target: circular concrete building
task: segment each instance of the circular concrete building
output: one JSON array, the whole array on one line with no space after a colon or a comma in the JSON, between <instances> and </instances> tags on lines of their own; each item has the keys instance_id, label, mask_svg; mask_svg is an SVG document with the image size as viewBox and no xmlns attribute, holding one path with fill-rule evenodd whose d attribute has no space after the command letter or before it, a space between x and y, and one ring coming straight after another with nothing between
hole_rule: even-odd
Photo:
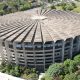
<instances>
[{"instance_id":1,"label":"circular concrete building","mask_svg":"<svg viewBox=\"0 0 80 80\"><path fill-rule=\"evenodd\" d=\"M0 17L0 53L2 60L6 60L11 63L19 65L27 66L32 68L36 68L37 70L42 71L49 67L52 63L59 62L61 62L65 60L66 59L71 58L77 54L80 50L80 14L75 13L67 11L51 10L44 10L32 9L27 11L14 13L6 15Z\"/></svg>"}]
</instances>

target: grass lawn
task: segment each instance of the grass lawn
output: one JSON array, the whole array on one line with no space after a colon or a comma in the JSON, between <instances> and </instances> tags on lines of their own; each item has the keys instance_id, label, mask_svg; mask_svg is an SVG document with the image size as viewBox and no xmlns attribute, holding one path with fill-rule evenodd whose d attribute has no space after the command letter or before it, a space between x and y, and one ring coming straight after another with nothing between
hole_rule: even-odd
<instances>
[{"instance_id":1,"label":"grass lawn","mask_svg":"<svg viewBox=\"0 0 80 80\"><path fill-rule=\"evenodd\" d=\"M75 12L80 13L80 2L75 2L77 7L78 8L74 8L73 12Z\"/></svg>"},{"instance_id":2,"label":"grass lawn","mask_svg":"<svg viewBox=\"0 0 80 80\"><path fill-rule=\"evenodd\" d=\"M2 10L4 5L1 1L0 6L0 10Z\"/></svg>"},{"instance_id":3,"label":"grass lawn","mask_svg":"<svg viewBox=\"0 0 80 80\"><path fill-rule=\"evenodd\" d=\"M62 7L63 6L56 6L56 9L59 10L63 10Z\"/></svg>"},{"instance_id":4,"label":"grass lawn","mask_svg":"<svg viewBox=\"0 0 80 80\"><path fill-rule=\"evenodd\" d=\"M80 13L80 6L76 8L72 11L75 12Z\"/></svg>"}]
</instances>

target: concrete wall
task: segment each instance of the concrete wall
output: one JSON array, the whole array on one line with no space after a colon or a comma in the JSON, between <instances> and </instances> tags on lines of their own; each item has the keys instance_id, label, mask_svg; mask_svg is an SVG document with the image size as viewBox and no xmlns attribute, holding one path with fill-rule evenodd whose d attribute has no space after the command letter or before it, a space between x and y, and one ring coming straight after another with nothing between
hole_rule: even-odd
<instances>
[{"instance_id":1,"label":"concrete wall","mask_svg":"<svg viewBox=\"0 0 80 80\"><path fill-rule=\"evenodd\" d=\"M65 41L63 40L58 40L55 42L52 41L44 43L40 43L38 42L33 44L29 43L23 43L13 42L13 43L9 41L5 41L5 46L2 46L1 43L2 45L2 41L0 41L0 47L1 47L0 50L1 52L0 53L2 57L3 60L8 60L8 62L10 62L14 64L27 66L30 67L34 67L39 70L44 70L50 66L48 65L52 65L50 64L57 62L61 62L69 58L71 58L77 54L80 50L80 37L75 37L74 39L72 38L66 39ZM7 53L6 57L4 54L6 54Z\"/></svg>"}]
</instances>

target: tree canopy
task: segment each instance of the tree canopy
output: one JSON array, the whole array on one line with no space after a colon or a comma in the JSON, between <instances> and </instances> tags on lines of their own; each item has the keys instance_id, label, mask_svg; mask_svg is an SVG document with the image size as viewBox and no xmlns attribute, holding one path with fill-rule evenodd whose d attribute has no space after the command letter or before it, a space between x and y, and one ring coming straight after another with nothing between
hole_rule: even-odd
<instances>
[{"instance_id":1,"label":"tree canopy","mask_svg":"<svg viewBox=\"0 0 80 80\"><path fill-rule=\"evenodd\" d=\"M51 65L48 69L45 74L45 80L56 80L58 78L60 80L79 80L80 78L80 55L76 55L78 56L75 56L73 60L69 59L66 60L62 63L56 63Z\"/></svg>"}]
</instances>

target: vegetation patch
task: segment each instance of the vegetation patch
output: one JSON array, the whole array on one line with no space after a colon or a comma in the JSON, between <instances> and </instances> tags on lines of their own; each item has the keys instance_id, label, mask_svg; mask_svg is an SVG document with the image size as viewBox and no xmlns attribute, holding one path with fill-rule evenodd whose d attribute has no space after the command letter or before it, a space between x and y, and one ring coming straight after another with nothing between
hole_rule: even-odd
<instances>
[{"instance_id":1,"label":"vegetation patch","mask_svg":"<svg viewBox=\"0 0 80 80\"><path fill-rule=\"evenodd\" d=\"M73 12L75 12L80 13L80 7L78 7L74 9Z\"/></svg>"},{"instance_id":2,"label":"vegetation patch","mask_svg":"<svg viewBox=\"0 0 80 80\"><path fill-rule=\"evenodd\" d=\"M2 62L0 66L0 72L8 74L13 76L20 77L26 79L34 80L38 80L38 70L37 72L35 68L30 68L32 69L21 66L11 64L4 62Z\"/></svg>"},{"instance_id":3,"label":"vegetation patch","mask_svg":"<svg viewBox=\"0 0 80 80\"><path fill-rule=\"evenodd\" d=\"M56 63L51 65L48 69L45 74L45 77L42 79L47 80L80 80L80 55L76 55L78 56L75 56L73 60L69 59L66 60L62 63Z\"/></svg>"},{"instance_id":4,"label":"vegetation patch","mask_svg":"<svg viewBox=\"0 0 80 80\"><path fill-rule=\"evenodd\" d=\"M36 3L35 5L33 5L33 2L31 2L26 0L16 0L16 1L13 1L13 0L7 0L6 2L0 2L0 15L9 14L9 13L13 13L18 11L24 11L24 10L30 9L34 7L38 7L38 6L41 6ZM36 5L36 6L35 6Z\"/></svg>"}]
</instances>

